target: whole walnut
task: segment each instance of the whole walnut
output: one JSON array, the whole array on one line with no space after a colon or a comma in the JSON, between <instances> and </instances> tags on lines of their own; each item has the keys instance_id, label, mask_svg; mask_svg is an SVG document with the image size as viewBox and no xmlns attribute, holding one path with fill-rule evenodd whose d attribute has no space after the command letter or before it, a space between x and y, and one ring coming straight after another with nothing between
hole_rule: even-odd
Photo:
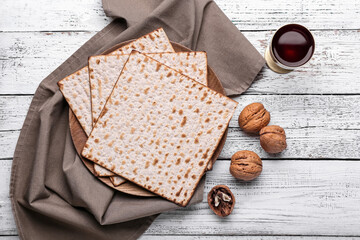
<instances>
[{"instance_id":1,"label":"whole walnut","mask_svg":"<svg viewBox=\"0 0 360 240\"><path fill-rule=\"evenodd\" d=\"M265 109L263 104L259 103L252 103L244 108L240 114L238 120L240 128L246 132L253 133L258 133L263 127L267 126L270 121L270 113Z\"/></svg>"},{"instance_id":2,"label":"whole walnut","mask_svg":"<svg viewBox=\"0 0 360 240\"><path fill-rule=\"evenodd\" d=\"M234 154L231 159L230 169L230 173L236 178L241 180L248 181L252 180L259 176L262 171L262 161L260 157L255 153L251 151L245 150L241 151L239 151Z\"/></svg>"},{"instance_id":3,"label":"whole walnut","mask_svg":"<svg viewBox=\"0 0 360 240\"><path fill-rule=\"evenodd\" d=\"M260 134L260 143L262 147L266 152L271 153L279 153L286 149L287 145L286 141L286 137L284 129L279 126L275 125L271 125L265 127L261 129Z\"/></svg>"}]
</instances>

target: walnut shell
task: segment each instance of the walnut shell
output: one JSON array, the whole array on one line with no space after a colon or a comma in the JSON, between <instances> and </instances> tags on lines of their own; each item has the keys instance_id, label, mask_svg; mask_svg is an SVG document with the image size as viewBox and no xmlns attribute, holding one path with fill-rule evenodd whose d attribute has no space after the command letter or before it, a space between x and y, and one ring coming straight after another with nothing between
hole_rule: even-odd
<instances>
[{"instance_id":1,"label":"walnut shell","mask_svg":"<svg viewBox=\"0 0 360 240\"><path fill-rule=\"evenodd\" d=\"M258 133L263 127L267 126L270 121L270 113L264 108L263 104L259 103L252 103L244 108L240 114L238 120L240 128L244 131L250 133Z\"/></svg>"},{"instance_id":2,"label":"walnut shell","mask_svg":"<svg viewBox=\"0 0 360 240\"><path fill-rule=\"evenodd\" d=\"M208 194L207 198L209 206L213 212L217 215L221 217L224 217L230 215L233 210L235 203L235 198L233 194L227 186L223 185L217 185L212 188Z\"/></svg>"},{"instance_id":3,"label":"walnut shell","mask_svg":"<svg viewBox=\"0 0 360 240\"><path fill-rule=\"evenodd\" d=\"M271 153L279 153L286 149L287 145L286 141L286 137L284 129L279 126L275 125L270 125L272 126L267 126L261 129L260 134L260 143L262 147L266 152Z\"/></svg>"},{"instance_id":4,"label":"walnut shell","mask_svg":"<svg viewBox=\"0 0 360 240\"><path fill-rule=\"evenodd\" d=\"M230 170L230 172L235 178L246 181L250 181L254 179L260 175L262 171L262 161L260 157L255 153L251 151L245 150L241 151L239 151L234 154L231 159Z\"/></svg>"}]
</instances>

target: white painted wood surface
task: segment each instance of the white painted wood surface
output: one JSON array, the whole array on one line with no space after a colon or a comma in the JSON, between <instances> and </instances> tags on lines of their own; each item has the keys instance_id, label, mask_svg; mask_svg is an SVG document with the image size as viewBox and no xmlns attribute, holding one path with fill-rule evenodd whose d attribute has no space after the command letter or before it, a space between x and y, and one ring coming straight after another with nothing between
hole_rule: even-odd
<instances>
[{"instance_id":1,"label":"white painted wood surface","mask_svg":"<svg viewBox=\"0 0 360 240\"><path fill-rule=\"evenodd\" d=\"M360 106L360 99L358 96L338 95L315 95L246 95L233 98L240 103L230 123L230 127L226 143L220 157L222 159L229 159L236 150L243 149L247 149L257 152L261 158L275 158L308 159L331 158L350 160L359 159L360 143ZM238 127L237 118L244 106L256 101L262 102L271 113L271 120L270 124L276 124L285 128L288 137L287 141L289 148L280 155L270 155L263 151L260 145L258 136L250 136L241 131ZM12 157L18 136L32 96L0 96L0 146L3 150L0 159L8 159Z\"/></svg>"},{"instance_id":2,"label":"white painted wood surface","mask_svg":"<svg viewBox=\"0 0 360 240\"><path fill-rule=\"evenodd\" d=\"M218 219L208 208L206 202L183 209L162 214L141 239L172 239L176 240L191 239L290 240L360 239L360 78L357 73L360 56L360 2L356 0L317 0L313 1L299 0L290 1L272 0L240 1L236 0L216 0L219 6L262 54L275 29L284 24L292 22L303 24L313 30L316 42L316 50L313 58L308 65L290 74L278 75L265 68L245 95L235 98L241 103L231 122L227 141L214 170L208 174L204 195L213 185L221 183L230 186L236 196L237 203L233 214L228 219ZM11 160L20 130L33 94L40 81L65 60L79 47L111 21L103 12L100 0L25 1L3 0L0 14L0 153L0 239L18 239L8 197ZM244 134L237 126L237 116L245 105L255 101L263 102L271 113L271 124L278 124L286 129L289 147L282 155L268 155L260 148L258 138ZM234 180L228 172L229 159L233 153L241 148L256 151L264 160L264 172L255 182L245 183Z\"/></svg>"},{"instance_id":3,"label":"white painted wood surface","mask_svg":"<svg viewBox=\"0 0 360 240\"><path fill-rule=\"evenodd\" d=\"M360 78L356 71L360 57L359 47L360 39L360 32L356 30L331 30L327 31L313 31L317 43L313 59L306 65L300 69L289 74L281 75L265 70L260 73L251 88L245 94L360 94ZM41 80L71 55L75 50L89 39L96 32L71 32L67 33L51 32L32 32L26 33L18 32L0 33L0 62L2 70L0 74L0 94L33 94ZM268 41L272 37L273 31L262 31L260 32L244 32L245 36L252 42L259 52L263 53Z\"/></svg>"},{"instance_id":4,"label":"white painted wood surface","mask_svg":"<svg viewBox=\"0 0 360 240\"><path fill-rule=\"evenodd\" d=\"M356 0L337 1L339 0L318 0L314 1L296 0L287 1L275 0L242 1L236 0L215 0L217 4L234 23L240 30L261 30L276 29L286 23L296 22L307 26L312 29L358 29L360 26L358 18L360 12L360 2ZM48 0L24 1L2 0L0 31L91 31L100 29L110 22L110 19L106 17L103 11L99 0L71 0L53 1L49 2Z\"/></svg>"},{"instance_id":5,"label":"white painted wood surface","mask_svg":"<svg viewBox=\"0 0 360 240\"><path fill-rule=\"evenodd\" d=\"M285 159L264 161L264 171L257 180L249 183L238 181L228 174L229 160L216 162L214 170L208 173L204 194L204 202L180 210L164 213L148 228L147 235L184 235L201 236L208 235L212 236L229 235L310 235L314 234L323 235L360 236L360 221L354 221L360 214L358 204L360 200L360 177L359 173L360 161L352 161L348 162L328 160L320 161L290 161ZM237 201L233 213L227 218L221 219L212 213L206 202L206 193L216 184L227 184L233 192ZM0 205L3 206L0 217L2 223L0 231L2 235L15 233L15 227L11 213L8 195L9 175L11 164L10 160L1 160L0 176L2 180L0 187Z\"/></svg>"}]
</instances>

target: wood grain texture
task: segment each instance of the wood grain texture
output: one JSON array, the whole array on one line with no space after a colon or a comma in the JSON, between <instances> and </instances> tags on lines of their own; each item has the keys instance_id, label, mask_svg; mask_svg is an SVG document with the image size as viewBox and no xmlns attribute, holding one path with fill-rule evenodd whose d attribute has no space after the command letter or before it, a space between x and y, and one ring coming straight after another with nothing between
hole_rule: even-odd
<instances>
[{"instance_id":1,"label":"wood grain texture","mask_svg":"<svg viewBox=\"0 0 360 240\"><path fill-rule=\"evenodd\" d=\"M360 31L336 31L313 31L317 46L313 58L306 66L289 74L279 75L265 68L257 77L253 85L245 94L360 94L360 78L356 71L360 54L357 47L360 40ZM0 33L0 64L2 71L0 71L0 94L33 94L41 80L71 55L74 51L95 34L95 32L69 33L45 33L32 32L28 33ZM245 35L262 55L273 32L265 31L263 32L246 32Z\"/></svg>"},{"instance_id":2,"label":"wood grain texture","mask_svg":"<svg viewBox=\"0 0 360 240\"><path fill-rule=\"evenodd\" d=\"M307 26L313 29L356 29L360 27L360 3L356 0L349 0L340 2L335 0L321 0L313 1L295 0L291 1L271 0L246 1L228 0L215 0L217 4L239 29L244 30L262 30L275 29L286 23L296 22ZM0 22L0 31L81 31L98 30L102 28L112 20L105 16L101 4L101 0L69 0L55 1L49 4L48 0L30 1L23 0L16 2L9 0L3 0L0 12L2 19Z\"/></svg>"},{"instance_id":3,"label":"wood grain texture","mask_svg":"<svg viewBox=\"0 0 360 240\"><path fill-rule=\"evenodd\" d=\"M216 2L226 15L240 30L261 30L276 29L287 23L296 23L304 25L311 29L358 29L360 24L359 18L360 14L360 4L357 0L351 1L323 0L310 1L298 0L287 1L269 0L247 1L225 0L216 0Z\"/></svg>"},{"instance_id":4,"label":"wood grain texture","mask_svg":"<svg viewBox=\"0 0 360 240\"><path fill-rule=\"evenodd\" d=\"M17 130L21 129L24 121L32 99L32 96L0 96L0 131L8 130Z\"/></svg>"},{"instance_id":5,"label":"wood grain texture","mask_svg":"<svg viewBox=\"0 0 360 240\"><path fill-rule=\"evenodd\" d=\"M287 141L288 147L282 154L268 154L261 149L258 136L250 136L244 133L239 128L229 128L228 136L223 149L218 159L230 159L233 154L237 151L246 149L256 152L261 158L274 159L288 158L295 159L332 159L355 160L360 159L359 153L360 153L360 130L337 130L322 128L313 128L296 129L285 129L287 136ZM2 152L0 159L7 159L12 158L20 131L10 131L0 132L0 148Z\"/></svg>"},{"instance_id":6,"label":"wood grain texture","mask_svg":"<svg viewBox=\"0 0 360 240\"><path fill-rule=\"evenodd\" d=\"M229 186L234 194L237 202L234 211L228 218L220 219L209 210L205 197L203 202L180 210L163 213L148 229L147 234L156 235L162 235L217 236L222 235L226 236L263 235L321 235L360 236L360 227L358 219L360 215L358 204L360 200L360 161L307 161L265 160L263 172L257 180L247 183L235 180L228 172L229 161L218 161L214 166L213 171L207 173L207 178L204 195L216 184L225 184ZM2 207L0 213L0 234L17 234L10 208L10 202L8 196L8 189L10 174L11 160L0 161L1 166L0 171L0 203Z\"/></svg>"},{"instance_id":7,"label":"wood grain texture","mask_svg":"<svg viewBox=\"0 0 360 240\"><path fill-rule=\"evenodd\" d=\"M360 198L360 176L359 172L360 162L356 161L345 163L341 161L263 161L263 174L255 181L248 183L238 181L228 174L229 161L220 161L215 164L213 171L208 173L204 194L210 190L213 185L224 184L230 187L235 196L237 202L234 211L228 218L220 219L208 208L205 198L203 203L180 210L164 213L155 221L147 232L154 234L168 234L181 235L185 233L191 235L250 235L254 233L261 235L330 235L359 236L360 226L358 221L352 219L358 219L360 212L358 205Z\"/></svg>"},{"instance_id":8,"label":"wood grain texture","mask_svg":"<svg viewBox=\"0 0 360 240\"><path fill-rule=\"evenodd\" d=\"M1 178L0 185L0 235L13 235L17 234L17 229L16 231L15 223L12 212L11 208L11 204L9 194L10 177L11 171L11 166L12 160L2 160L4 161L0 161L0 180Z\"/></svg>"},{"instance_id":9,"label":"wood grain texture","mask_svg":"<svg viewBox=\"0 0 360 240\"><path fill-rule=\"evenodd\" d=\"M4 132L0 131L0 146L1 152L0 159L7 159L12 158L15 150L15 148L20 132L19 130L14 130L12 131L6 131Z\"/></svg>"},{"instance_id":10,"label":"wood grain texture","mask_svg":"<svg viewBox=\"0 0 360 240\"><path fill-rule=\"evenodd\" d=\"M360 107L360 98L357 96L328 96L286 95L282 96L274 95L245 95L233 98L240 103L230 123L230 127L227 140L220 156L221 159L230 159L233 153L241 149L248 149L257 152L262 158L303 158L314 159L323 158L360 159ZM288 140L288 149L281 154L274 155L270 155L266 153L261 149L258 136L250 136L241 131L238 127L237 118L243 108L248 104L257 101L262 102L271 114L271 120L270 124L276 124L285 128ZM0 159L8 158L12 158L17 139L20 131L12 129L20 129L24 120L32 96L2 96L0 99L0 149L3 149Z\"/></svg>"},{"instance_id":11,"label":"wood grain texture","mask_svg":"<svg viewBox=\"0 0 360 240\"><path fill-rule=\"evenodd\" d=\"M358 116L360 116L360 98L355 95L283 95L243 95L233 98L240 103L230 123L230 127L238 127L237 119L240 113L245 106L253 102L262 102L271 114L271 120L270 124L277 124L289 128L325 128L343 130L360 130L360 120ZM32 96L0 96L0 131L8 131L21 129L24 120L30 104Z\"/></svg>"}]
</instances>

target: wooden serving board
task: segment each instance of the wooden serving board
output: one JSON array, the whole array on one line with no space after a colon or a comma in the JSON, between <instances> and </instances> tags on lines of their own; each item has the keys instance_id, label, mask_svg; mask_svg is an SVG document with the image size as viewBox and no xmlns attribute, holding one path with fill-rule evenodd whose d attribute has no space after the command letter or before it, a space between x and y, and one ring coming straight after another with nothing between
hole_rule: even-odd
<instances>
[{"instance_id":1,"label":"wooden serving board","mask_svg":"<svg viewBox=\"0 0 360 240\"><path fill-rule=\"evenodd\" d=\"M153 193L148 191L143 188L136 185L130 182L126 182L116 187L112 183L109 177L100 177L96 176L94 169L94 163L81 156L82 150L87 140L87 136L71 109L69 109L69 123L71 135L77 152L84 164L91 173L101 181L110 187L118 191L133 195L147 197L158 196ZM208 87L220 93L225 95L224 88L212 69L208 66L208 71L207 75L208 83ZM208 165L207 170L211 170L214 163L218 157L225 143L227 134L227 129L219 143L217 148L214 153L211 160ZM178 52L188 52L193 51L175 42L171 42L175 51ZM108 54L125 45L129 43L134 40L130 40L116 45L102 53L104 55Z\"/></svg>"}]
</instances>

